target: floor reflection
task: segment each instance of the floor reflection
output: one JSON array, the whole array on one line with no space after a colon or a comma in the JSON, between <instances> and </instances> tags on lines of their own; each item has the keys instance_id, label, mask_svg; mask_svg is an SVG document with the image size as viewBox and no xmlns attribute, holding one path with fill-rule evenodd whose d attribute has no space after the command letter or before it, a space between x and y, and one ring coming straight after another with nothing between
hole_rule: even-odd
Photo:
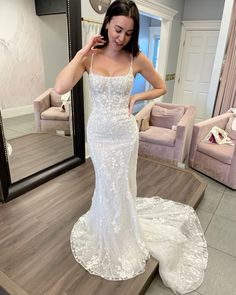
<instances>
[{"instance_id":1,"label":"floor reflection","mask_svg":"<svg viewBox=\"0 0 236 295\"><path fill-rule=\"evenodd\" d=\"M5 138L12 148L12 153L9 157L9 161L11 177L12 182L15 182L23 178L31 175L66 159L73 155L73 144L71 136L65 136L62 131L58 131L58 133L36 133L35 128L34 115L32 114L27 115L3 119Z\"/></svg>"},{"instance_id":2,"label":"floor reflection","mask_svg":"<svg viewBox=\"0 0 236 295\"><path fill-rule=\"evenodd\" d=\"M35 132L35 128L34 113L30 114L9 118L3 118L4 130L4 134L6 139L9 140L13 138L20 137L20 136Z\"/></svg>"}]
</instances>

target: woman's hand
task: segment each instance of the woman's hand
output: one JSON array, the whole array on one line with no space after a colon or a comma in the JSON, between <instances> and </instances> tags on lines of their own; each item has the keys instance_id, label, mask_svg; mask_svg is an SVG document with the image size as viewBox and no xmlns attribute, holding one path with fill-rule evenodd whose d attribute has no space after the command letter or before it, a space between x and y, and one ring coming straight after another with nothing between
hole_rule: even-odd
<instances>
[{"instance_id":1,"label":"woman's hand","mask_svg":"<svg viewBox=\"0 0 236 295\"><path fill-rule=\"evenodd\" d=\"M59 94L63 94L67 92L73 88L76 83L80 80L83 74L86 70L86 66L85 62L87 57L88 56L97 51L101 49L95 49L95 47L100 45L104 45L105 43L102 36L101 35L97 35L93 37L89 40L89 41L83 48L79 50L69 64L66 65L57 76L56 79L54 87L55 91Z\"/></svg>"},{"instance_id":2,"label":"woman's hand","mask_svg":"<svg viewBox=\"0 0 236 295\"><path fill-rule=\"evenodd\" d=\"M96 49L96 46L100 46L105 44L107 42L103 39L104 37L100 35L95 35L97 36L92 37L89 41L82 49L84 55L88 56L99 50L100 49Z\"/></svg>"},{"instance_id":3,"label":"woman's hand","mask_svg":"<svg viewBox=\"0 0 236 295\"><path fill-rule=\"evenodd\" d=\"M137 99L135 95L134 95L130 97L128 109L128 115L130 116L132 113L134 105Z\"/></svg>"}]
</instances>

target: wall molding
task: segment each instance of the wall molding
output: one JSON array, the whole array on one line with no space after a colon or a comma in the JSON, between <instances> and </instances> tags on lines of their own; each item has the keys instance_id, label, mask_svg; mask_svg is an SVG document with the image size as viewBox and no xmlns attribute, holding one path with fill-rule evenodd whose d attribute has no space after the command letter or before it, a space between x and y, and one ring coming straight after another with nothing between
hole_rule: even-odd
<instances>
[{"instance_id":1,"label":"wall molding","mask_svg":"<svg viewBox=\"0 0 236 295\"><path fill-rule=\"evenodd\" d=\"M209 20L203 21L199 20L201 21L182 21L183 27L183 29L188 30L218 30L216 31L220 30L221 24L221 20Z\"/></svg>"},{"instance_id":2,"label":"wall molding","mask_svg":"<svg viewBox=\"0 0 236 295\"><path fill-rule=\"evenodd\" d=\"M136 3L141 14L147 15L147 16L159 19L161 20L160 44L159 53L159 57L158 70L159 74L163 77L163 80L165 78L168 60L170 42L171 30L174 16L178 13L178 11L161 4L158 3L154 0L137 0Z\"/></svg>"},{"instance_id":3,"label":"wall molding","mask_svg":"<svg viewBox=\"0 0 236 295\"><path fill-rule=\"evenodd\" d=\"M174 16L178 13L178 11L161 4L157 3L157 1L155 0L136 0L136 5L137 3L138 9L142 12L143 12L148 15L157 15L159 18L163 18L169 20L173 20Z\"/></svg>"},{"instance_id":4,"label":"wall molding","mask_svg":"<svg viewBox=\"0 0 236 295\"><path fill-rule=\"evenodd\" d=\"M25 115L30 114L34 112L33 107L33 105L26 105L24 106L13 108L2 109L1 111L3 119L4 118L10 118Z\"/></svg>"}]
</instances>

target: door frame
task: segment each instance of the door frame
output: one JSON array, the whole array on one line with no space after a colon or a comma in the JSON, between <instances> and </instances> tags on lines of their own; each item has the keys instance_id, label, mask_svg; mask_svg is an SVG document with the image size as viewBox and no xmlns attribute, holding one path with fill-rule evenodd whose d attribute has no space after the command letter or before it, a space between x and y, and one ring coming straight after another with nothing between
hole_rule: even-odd
<instances>
[{"instance_id":1,"label":"door frame","mask_svg":"<svg viewBox=\"0 0 236 295\"><path fill-rule=\"evenodd\" d=\"M221 21L222 20L210 20L208 21L182 21L182 25L180 41L178 57L177 64L175 80L173 95L173 103L179 103L179 99L178 94L180 84L179 81L181 74L181 70L183 58L185 41L187 32L192 31L220 31Z\"/></svg>"},{"instance_id":2,"label":"door frame","mask_svg":"<svg viewBox=\"0 0 236 295\"><path fill-rule=\"evenodd\" d=\"M166 74L168 59L170 43L171 30L174 16L178 13L178 11L174 9L168 7L164 5L158 3L154 0L136 0L136 3L139 10L141 14L154 18L157 18L161 20L160 44L159 55L159 60L158 71L160 75L164 78L165 78Z\"/></svg>"},{"instance_id":3,"label":"door frame","mask_svg":"<svg viewBox=\"0 0 236 295\"><path fill-rule=\"evenodd\" d=\"M148 55L149 59L151 60L153 56L153 39L157 36L158 36L160 40L160 33L161 27L156 27L152 26L150 27L149 28L149 44L148 48L149 46ZM158 68L159 67L156 67L156 71ZM158 58L159 60L159 57Z\"/></svg>"},{"instance_id":4,"label":"door frame","mask_svg":"<svg viewBox=\"0 0 236 295\"><path fill-rule=\"evenodd\" d=\"M153 55L153 45L154 37L157 36L159 37L159 41L160 39L160 33L161 27L162 26L158 27L151 26L150 28L149 26L149 31L148 48L148 57L150 61L152 61ZM145 82L146 88L145 86L146 92L148 89L149 91L151 86L147 80L146 79L146 84ZM159 50L158 63L160 59L160 57L159 59L160 53L160 47L159 45ZM159 71L159 62L157 67L154 68ZM160 41L159 42L160 44Z\"/></svg>"}]
</instances>

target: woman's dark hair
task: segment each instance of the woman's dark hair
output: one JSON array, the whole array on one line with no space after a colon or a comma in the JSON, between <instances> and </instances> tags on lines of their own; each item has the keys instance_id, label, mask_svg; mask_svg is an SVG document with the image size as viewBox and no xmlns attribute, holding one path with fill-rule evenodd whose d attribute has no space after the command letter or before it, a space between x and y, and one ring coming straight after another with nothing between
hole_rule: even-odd
<instances>
[{"instance_id":1,"label":"woman's dark hair","mask_svg":"<svg viewBox=\"0 0 236 295\"><path fill-rule=\"evenodd\" d=\"M138 9L136 5L133 1L125 0L115 0L109 7L106 13L100 34L103 36L106 43L107 44L109 40L108 39L108 33L106 27L107 23L111 20L113 16L127 16L133 19L134 25L132 36L127 45L124 46L123 49L129 52L134 56L136 56L139 52L138 38L139 36L139 14ZM104 45L100 47L103 47L107 45Z\"/></svg>"}]
</instances>

